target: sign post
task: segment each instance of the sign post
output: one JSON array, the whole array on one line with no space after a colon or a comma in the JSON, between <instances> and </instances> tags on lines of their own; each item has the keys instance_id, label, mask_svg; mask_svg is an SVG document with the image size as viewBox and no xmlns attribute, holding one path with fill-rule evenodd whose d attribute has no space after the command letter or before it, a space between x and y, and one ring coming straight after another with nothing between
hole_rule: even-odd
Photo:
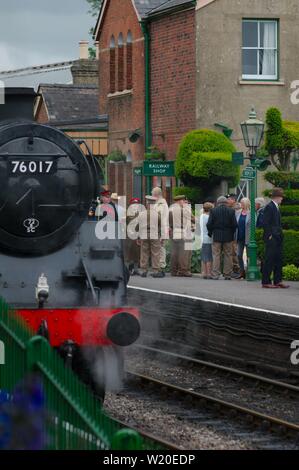
<instances>
[{"instance_id":1,"label":"sign post","mask_svg":"<svg viewBox=\"0 0 299 470\"><path fill-rule=\"evenodd\" d=\"M143 168L143 172L144 176L151 177L155 176L162 177L174 177L175 175L175 162L173 161L148 160L147 160L145 160L144 163Z\"/></svg>"}]
</instances>

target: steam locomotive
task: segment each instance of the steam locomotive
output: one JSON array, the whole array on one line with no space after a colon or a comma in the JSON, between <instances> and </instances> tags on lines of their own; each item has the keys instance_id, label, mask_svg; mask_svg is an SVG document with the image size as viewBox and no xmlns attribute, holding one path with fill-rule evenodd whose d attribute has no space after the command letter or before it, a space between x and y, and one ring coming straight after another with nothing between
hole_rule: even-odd
<instances>
[{"instance_id":1,"label":"steam locomotive","mask_svg":"<svg viewBox=\"0 0 299 470\"><path fill-rule=\"evenodd\" d=\"M135 342L140 334L139 313L137 309L127 307L127 287L128 277L123 258L122 240L116 239L99 240L96 235L96 223L86 219L91 202L99 193L99 169L92 155L86 156L78 144L56 128L38 124L33 121L33 106L36 95L33 89L7 88L5 92L5 104L0 106L0 294L34 332L47 338L69 364L103 397L107 382L118 378L109 377L112 371L117 376L122 374L122 348Z\"/></svg>"}]
</instances>

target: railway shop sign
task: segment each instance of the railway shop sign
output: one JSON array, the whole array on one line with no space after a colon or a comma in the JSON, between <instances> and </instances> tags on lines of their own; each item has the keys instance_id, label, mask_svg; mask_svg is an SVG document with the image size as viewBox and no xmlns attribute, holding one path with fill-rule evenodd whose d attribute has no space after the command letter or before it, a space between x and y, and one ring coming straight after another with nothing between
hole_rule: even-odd
<instances>
[{"instance_id":1,"label":"railway shop sign","mask_svg":"<svg viewBox=\"0 0 299 470\"><path fill-rule=\"evenodd\" d=\"M174 177L175 176L175 172L174 161L159 161L147 160L149 161L144 161L143 172L144 176Z\"/></svg>"}]
</instances>

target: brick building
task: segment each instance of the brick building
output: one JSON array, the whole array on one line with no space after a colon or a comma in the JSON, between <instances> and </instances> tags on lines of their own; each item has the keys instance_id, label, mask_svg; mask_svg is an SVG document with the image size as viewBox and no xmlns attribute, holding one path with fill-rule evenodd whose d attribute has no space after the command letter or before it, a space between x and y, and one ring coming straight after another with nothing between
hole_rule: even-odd
<instances>
[{"instance_id":1,"label":"brick building","mask_svg":"<svg viewBox=\"0 0 299 470\"><path fill-rule=\"evenodd\" d=\"M95 31L95 38L99 43L99 92L100 114L107 114L109 118L109 152L119 150L126 158L126 162L110 164L110 183L112 188L122 194L140 196L154 184L161 184L166 193L170 194L174 178L154 178L145 186L145 180L142 176L142 167L145 154L151 152L152 147L156 147L161 152L165 153L167 160L174 160L178 143L185 132L194 128L196 119L195 80L196 69L195 54L195 2L187 0L103 0Z\"/></svg>"}]
</instances>

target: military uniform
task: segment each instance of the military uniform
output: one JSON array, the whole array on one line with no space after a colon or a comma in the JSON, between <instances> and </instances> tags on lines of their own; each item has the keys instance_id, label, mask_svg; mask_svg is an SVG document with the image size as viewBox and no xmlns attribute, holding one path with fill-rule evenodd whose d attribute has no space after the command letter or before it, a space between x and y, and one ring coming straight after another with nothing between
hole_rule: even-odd
<instances>
[{"instance_id":1,"label":"military uniform","mask_svg":"<svg viewBox=\"0 0 299 470\"><path fill-rule=\"evenodd\" d=\"M174 276L191 277L190 268L190 252L186 253L185 247L186 237L186 230L188 223L188 211L178 203L181 201L185 201L185 196L177 196L175 199L175 204L171 208L169 214L169 224L171 231L171 275Z\"/></svg>"},{"instance_id":2,"label":"military uniform","mask_svg":"<svg viewBox=\"0 0 299 470\"><path fill-rule=\"evenodd\" d=\"M155 211L153 207L157 199L151 196L146 196L147 208L140 213L138 219L141 251L140 256L140 267L142 271L141 277L146 277L149 269L150 259L151 257L151 264L153 272L153 277L163 277L160 266L161 244L161 215Z\"/></svg>"},{"instance_id":3,"label":"military uniform","mask_svg":"<svg viewBox=\"0 0 299 470\"><path fill-rule=\"evenodd\" d=\"M141 201L137 198L133 198L130 202L127 212L126 222L127 230L127 236L124 245L124 255L125 261L132 276L133 275L139 274L138 268L140 259L140 247L137 241L139 229L138 218L142 208Z\"/></svg>"},{"instance_id":4,"label":"military uniform","mask_svg":"<svg viewBox=\"0 0 299 470\"><path fill-rule=\"evenodd\" d=\"M168 233L166 233L168 226L165 225L165 221L167 221L169 214L168 205L166 200L162 197L159 197L154 206L155 209L161 217L161 236L162 240L168 239ZM162 241L161 243L160 258L160 267L163 272L166 268L166 250L164 245Z\"/></svg>"}]
</instances>

